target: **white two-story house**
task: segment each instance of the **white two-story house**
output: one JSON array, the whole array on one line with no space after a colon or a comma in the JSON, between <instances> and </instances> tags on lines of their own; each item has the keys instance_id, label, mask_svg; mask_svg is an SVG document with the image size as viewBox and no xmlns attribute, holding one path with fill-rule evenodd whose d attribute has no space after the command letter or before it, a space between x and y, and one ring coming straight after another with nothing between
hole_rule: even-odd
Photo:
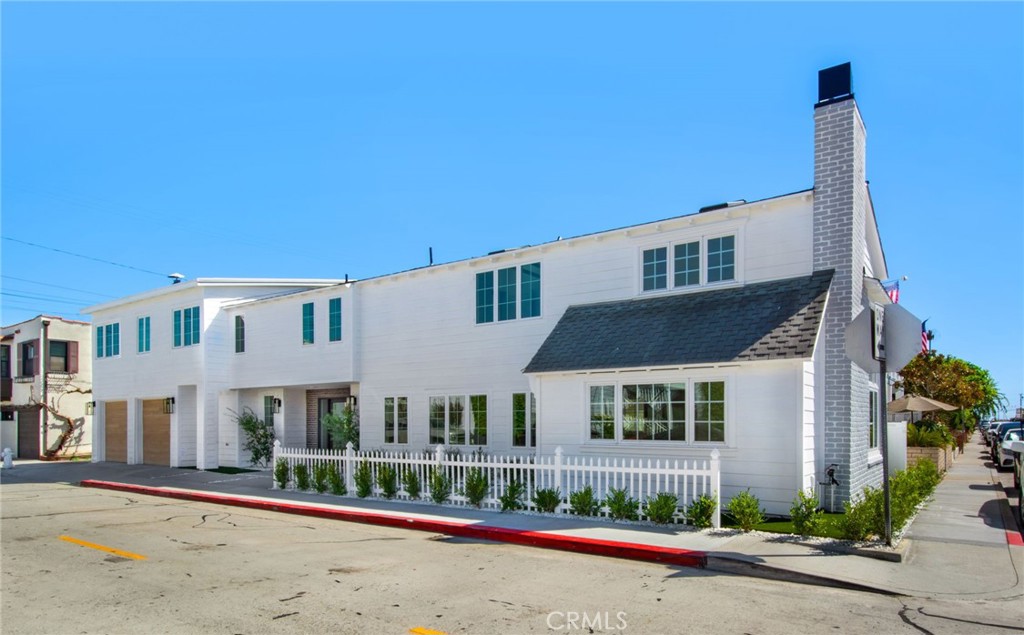
<instances>
[{"instance_id":1,"label":"white two-story house","mask_svg":"<svg viewBox=\"0 0 1024 635\"><path fill-rule=\"evenodd\" d=\"M736 201L669 218L356 281L197 279L91 307L95 327L96 460L206 467L247 465L235 415L248 407L270 424L285 445L327 447L331 441L319 426L322 415L352 405L359 411L361 447L418 451L439 445L498 453L553 453L558 446L569 454L704 458L715 448L722 456L722 498L750 487L770 512L785 512L798 489L813 487L829 464L839 465L837 501L881 480L877 408L880 381L853 364L844 353L844 328L871 302L887 302L877 282L888 274L865 177L865 131L850 87L849 64L822 71L816 108L814 187L758 201Z\"/></svg>"}]
</instances>

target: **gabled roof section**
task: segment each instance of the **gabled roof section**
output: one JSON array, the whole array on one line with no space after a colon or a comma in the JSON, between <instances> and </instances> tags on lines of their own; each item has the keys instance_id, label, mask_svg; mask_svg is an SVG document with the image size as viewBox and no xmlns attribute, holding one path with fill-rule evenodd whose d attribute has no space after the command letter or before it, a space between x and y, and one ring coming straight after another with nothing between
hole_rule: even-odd
<instances>
[{"instance_id":1,"label":"gabled roof section","mask_svg":"<svg viewBox=\"0 0 1024 635\"><path fill-rule=\"evenodd\" d=\"M808 358L812 355L834 270L824 270L808 276L746 285L734 288L569 307L523 372L530 373L636 368L763 360Z\"/></svg>"}]
</instances>

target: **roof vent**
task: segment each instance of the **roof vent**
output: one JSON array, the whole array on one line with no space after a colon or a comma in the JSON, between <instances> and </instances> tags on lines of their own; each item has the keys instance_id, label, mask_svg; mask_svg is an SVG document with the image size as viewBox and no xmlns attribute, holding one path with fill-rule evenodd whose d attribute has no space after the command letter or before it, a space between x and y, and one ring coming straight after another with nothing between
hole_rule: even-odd
<instances>
[{"instance_id":1,"label":"roof vent","mask_svg":"<svg viewBox=\"0 0 1024 635\"><path fill-rule=\"evenodd\" d=\"M743 205L748 202L744 199L738 199L740 200L726 202L703 207L700 208L698 213L704 213L727 208Z\"/></svg>"}]
</instances>

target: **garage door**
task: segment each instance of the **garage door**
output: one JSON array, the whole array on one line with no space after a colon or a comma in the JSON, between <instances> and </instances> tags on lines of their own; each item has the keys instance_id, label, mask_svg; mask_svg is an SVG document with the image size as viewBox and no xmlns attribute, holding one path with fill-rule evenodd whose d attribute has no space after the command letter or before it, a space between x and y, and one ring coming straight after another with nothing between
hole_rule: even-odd
<instances>
[{"instance_id":1,"label":"garage door","mask_svg":"<svg viewBox=\"0 0 1024 635\"><path fill-rule=\"evenodd\" d=\"M143 401L143 463L148 464L167 466L170 464L170 415L164 413L164 399Z\"/></svg>"},{"instance_id":2,"label":"garage door","mask_svg":"<svg viewBox=\"0 0 1024 635\"><path fill-rule=\"evenodd\" d=\"M18 440L18 458L38 459L40 455L40 407L18 410L17 418Z\"/></svg>"},{"instance_id":3,"label":"garage door","mask_svg":"<svg viewBox=\"0 0 1024 635\"><path fill-rule=\"evenodd\" d=\"M127 401L115 401L113 402L105 402L104 406L105 412L104 420L105 434L105 460L125 463L127 459Z\"/></svg>"}]
</instances>

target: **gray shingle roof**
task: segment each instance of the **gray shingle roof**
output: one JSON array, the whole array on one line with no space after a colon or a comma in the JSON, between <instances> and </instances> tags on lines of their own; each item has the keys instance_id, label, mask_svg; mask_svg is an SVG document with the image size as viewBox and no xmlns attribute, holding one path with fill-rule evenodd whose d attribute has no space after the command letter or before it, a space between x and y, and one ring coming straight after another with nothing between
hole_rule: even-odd
<instances>
[{"instance_id":1,"label":"gray shingle roof","mask_svg":"<svg viewBox=\"0 0 1024 635\"><path fill-rule=\"evenodd\" d=\"M825 270L808 276L746 285L741 287L569 307L525 369L526 373L648 367L777 359L807 358L812 354L834 270Z\"/></svg>"}]
</instances>

